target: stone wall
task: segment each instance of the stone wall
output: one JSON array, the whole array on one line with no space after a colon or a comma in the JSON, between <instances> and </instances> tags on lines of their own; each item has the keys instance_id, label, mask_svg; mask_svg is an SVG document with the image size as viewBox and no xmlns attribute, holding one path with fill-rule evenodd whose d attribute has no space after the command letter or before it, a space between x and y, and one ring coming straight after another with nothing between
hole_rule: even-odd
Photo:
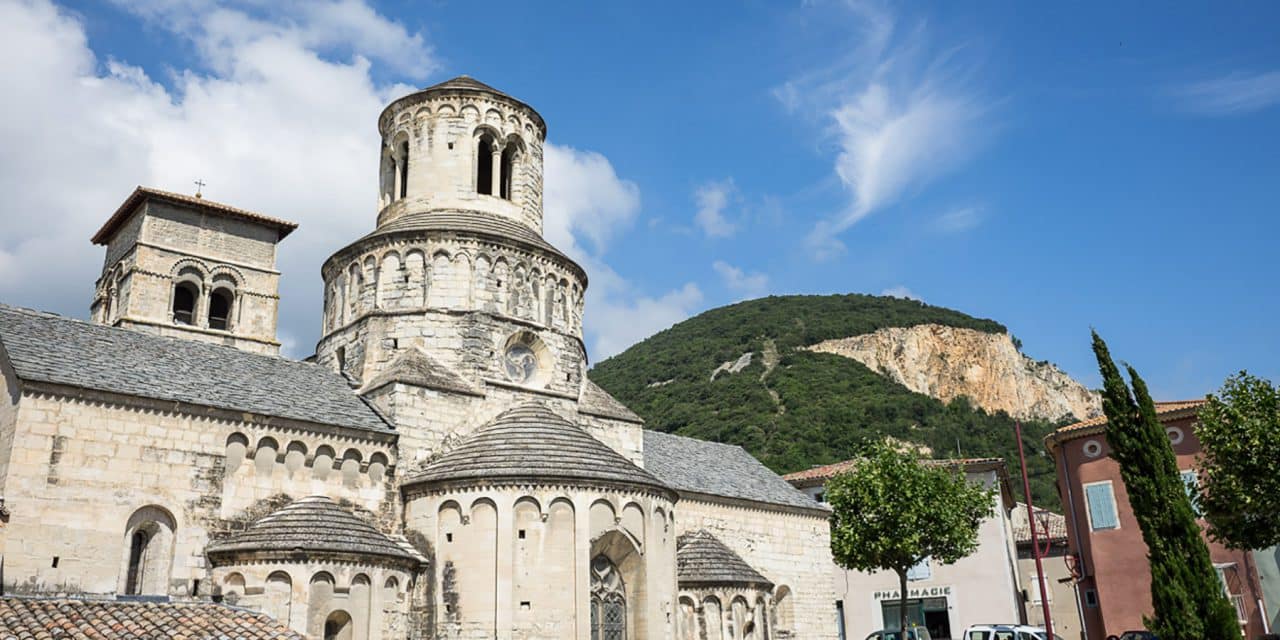
<instances>
[{"instance_id":1,"label":"stone wall","mask_svg":"<svg viewBox=\"0 0 1280 640\"><path fill-rule=\"evenodd\" d=\"M226 528L237 509L270 492L297 492L294 497L321 492L336 498L349 498L375 510L384 507L387 480L374 484L367 461L380 454L395 462L387 443L316 434L213 416L200 416L174 411L172 403L132 402L124 405L109 395L86 393L75 399L61 394L26 392L20 397L5 484L5 500L11 514L4 536L5 588L9 593L75 593L106 594L124 591L132 532L151 515L164 526L163 549L150 548L148 558L161 573L155 582L150 577L141 592L187 596L196 592L196 581L208 577L204 549L213 532ZM364 461L352 487L334 477L325 482L301 479L313 471L301 467L288 471L297 461L286 448L296 442L317 452L325 441L339 451L359 451ZM268 454L246 449L248 459L228 468L227 451L236 434L275 439L283 448ZM313 466L324 459L313 455L302 466ZM332 474L341 479L342 468Z\"/></svg>"},{"instance_id":2,"label":"stone wall","mask_svg":"<svg viewBox=\"0 0 1280 640\"><path fill-rule=\"evenodd\" d=\"M677 534L701 529L709 531L773 583L776 606L775 626L779 638L786 637L816 640L837 638L834 603L836 598L831 585L830 535L827 518L698 499L684 498L677 505L675 522Z\"/></svg>"}]
</instances>

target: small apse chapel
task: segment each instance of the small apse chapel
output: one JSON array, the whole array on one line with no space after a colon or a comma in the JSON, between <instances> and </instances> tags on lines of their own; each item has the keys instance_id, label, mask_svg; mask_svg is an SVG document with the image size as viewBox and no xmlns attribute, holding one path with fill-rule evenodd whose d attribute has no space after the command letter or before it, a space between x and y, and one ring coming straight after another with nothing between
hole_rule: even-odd
<instances>
[{"instance_id":1,"label":"small apse chapel","mask_svg":"<svg viewBox=\"0 0 1280 640\"><path fill-rule=\"evenodd\" d=\"M6 600L44 596L99 601L216 602L259 613L311 638L707 639L836 638L826 511L739 448L647 431L640 418L587 379L581 317L588 274L542 237L544 121L530 105L464 76L397 99L381 113L377 225L323 263L322 335L313 358L298 362L278 355L276 245L296 228L288 222L204 199L139 187L92 238L107 251L87 322L0 304L0 546Z\"/></svg>"}]
</instances>

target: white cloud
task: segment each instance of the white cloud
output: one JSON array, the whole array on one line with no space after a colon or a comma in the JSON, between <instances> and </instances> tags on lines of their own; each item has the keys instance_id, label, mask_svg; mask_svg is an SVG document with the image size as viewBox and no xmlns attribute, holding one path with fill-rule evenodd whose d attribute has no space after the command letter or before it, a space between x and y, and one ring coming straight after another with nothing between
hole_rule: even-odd
<instances>
[{"instance_id":1,"label":"white cloud","mask_svg":"<svg viewBox=\"0 0 1280 640\"><path fill-rule=\"evenodd\" d=\"M884 289L880 295L913 300L922 301L922 298L905 286L901 285L897 285L892 287Z\"/></svg>"},{"instance_id":2,"label":"white cloud","mask_svg":"<svg viewBox=\"0 0 1280 640\"><path fill-rule=\"evenodd\" d=\"M372 124L387 101L407 87L374 83L368 57L353 54L346 62L326 59L310 47L317 43L336 44L341 39L332 26L315 22L334 19L330 12L360 12L353 2L322 3L277 23L243 14L238 19L255 26L219 52L226 72L175 71L169 88L124 61L102 60L89 48L84 27L74 16L43 0L0 3L0 80L17 100L6 100L0 120L0 205L6 230L0 237L0 299L83 317L87 310L103 254L87 240L138 183L189 193L194 179L203 178L207 197L301 223L301 230L281 244L278 266L282 273L281 335L300 337L299 353L306 353L314 339L321 294L318 266L332 251L373 228L374 190L378 139ZM220 8L192 15L191 22L237 19L234 10ZM361 29L389 23L369 11ZM357 50L365 44L355 40L347 45ZM301 32L328 33L304 38Z\"/></svg>"},{"instance_id":3,"label":"white cloud","mask_svg":"<svg viewBox=\"0 0 1280 640\"><path fill-rule=\"evenodd\" d=\"M972 229L982 222L983 212L980 207L964 207L946 212L935 219L933 226L936 231L944 233L956 233Z\"/></svg>"},{"instance_id":4,"label":"white cloud","mask_svg":"<svg viewBox=\"0 0 1280 640\"><path fill-rule=\"evenodd\" d=\"M597 305L594 310L595 317L591 323L597 329L592 356L594 361L599 361L621 352L631 345L688 317L700 307L704 296L697 285L690 282L657 298L643 296Z\"/></svg>"},{"instance_id":5,"label":"white cloud","mask_svg":"<svg viewBox=\"0 0 1280 640\"><path fill-rule=\"evenodd\" d=\"M827 257L844 250L838 236L860 220L897 202L912 189L920 188L970 155L976 145L978 126L985 111L984 101L964 84L970 69L959 62L959 48L938 56L927 53L928 36L922 28L904 30L898 27L892 15L873 4L853 3L855 41L863 43L843 59L784 84L773 93L789 111L815 110L827 123L837 151L832 166L850 198L842 210L815 225L807 239L816 256Z\"/></svg>"},{"instance_id":6,"label":"white cloud","mask_svg":"<svg viewBox=\"0 0 1280 640\"><path fill-rule=\"evenodd\" d=\"M694 218L695 222L707 236L716 238L732 236L737 227L725 217L724 212L737 192L736 188L731 178L726 180L706 183L696 189L694 196L698 209Z\"/></svg>"},{"instance_id":7,"label":"white cloud","mask_svg":"<svg viewBox=\"0 0 1280 640\"><path fill-rule=\"evenodd\" d=\"M576 259L583 260L589 251L596 256L603 254L613 237L633 223L641 204L639 187L632 181L620 179L608 159L601 154L548 143L544 148L544 238ZM582 246L577 240L578 235L589 241L590 246Z\"/></svg>"},{"instance_id":8,"label":"white cloud","mask_svg":"<svg viewBox=\"0 0 1280 640\"><path fill-rule=\"evenodd\" d=\"M727 288L739 295L741 299L751 299L761 297L768 293L769 286L768 275L756 272L747 272L726 262L717 260L711 265L715 271L721 278Z\"/></svg>"},{"instance_id":9,"label":"white cloud","mask_svg":"<svg viewBox=\"0 0 1280 640\"><path fill-rule=\"evenodd\" d=\"M1185 108L1195 113L1213 116L1228 116L1244 114L1269 108L1280 103L1280 71L1261 72L1235 72L1219 77L1176 87L1172 92Z\"/></svg>"}]
</instances>

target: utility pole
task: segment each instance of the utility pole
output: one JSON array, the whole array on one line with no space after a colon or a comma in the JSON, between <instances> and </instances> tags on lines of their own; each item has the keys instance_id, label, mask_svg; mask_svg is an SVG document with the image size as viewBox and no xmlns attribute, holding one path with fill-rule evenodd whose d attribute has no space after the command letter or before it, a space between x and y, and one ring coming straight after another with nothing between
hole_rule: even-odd
<instances>
[{"instance_id":1,"label":"utility pole","mask_svg":"<svg viewBox=\"0 0 1280 640\"><path fill-rule=\"evenodd\" d=\"M1042 557L1048 550L1047 546L1043 551L1040 545L1030 487L1022 436L1020 421L1016 420L1015 426L1026 505L1028 525L1031 531L1033 556L1035 561L1037 578L1040 595L1046 634L1046 640L1054 640L1054 636L1049 602L1046 591L1042 562ZM1046 543L1052 545L1051 541L1046 538Z\"/></svg>"}]
</instances>

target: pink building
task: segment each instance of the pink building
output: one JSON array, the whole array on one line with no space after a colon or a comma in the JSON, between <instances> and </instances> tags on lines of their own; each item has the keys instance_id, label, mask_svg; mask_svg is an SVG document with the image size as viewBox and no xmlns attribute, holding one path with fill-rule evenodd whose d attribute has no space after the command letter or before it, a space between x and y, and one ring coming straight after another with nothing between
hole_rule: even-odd
<instances>
[{"instance_id":1,"label":"pink building","mask_svg":"<svg viewBox=\"0 0 1280 640\"><path fill-rule=\"evenodd\" d=\"M1111 458L1105 434L1105 416L1063 427L1046 438L1046 445L1055 458L1059 487L1065 511L1069 549L1083 616L1085 638L1099 640L1131 630L1143 629L1143 616L1152 614L1148 551L1130 504L1117 462ZM1246 639L1265 633L1258 573L1250 553L1233 551L1209 541L1210 554L1227 594L1235 604ZM1193 427L1203 400L1157 403L1157 413L1168 434L1180 469L1188 483L1196 482L1197 459L1201 450Z\"/></svg>"}]
</instances>

